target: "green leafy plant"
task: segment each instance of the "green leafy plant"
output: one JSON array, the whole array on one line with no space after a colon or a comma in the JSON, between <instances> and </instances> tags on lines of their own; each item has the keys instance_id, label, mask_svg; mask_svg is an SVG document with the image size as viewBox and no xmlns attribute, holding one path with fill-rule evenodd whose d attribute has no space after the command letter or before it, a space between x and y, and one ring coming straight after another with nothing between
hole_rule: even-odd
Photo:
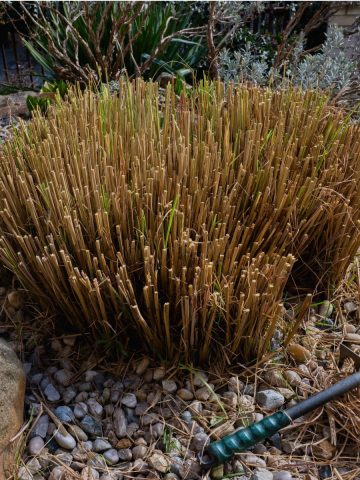
<instances>
[{"instance_id":1,"label":"green leafy plant","mask_svg":"<svg viewBox=\"0 0 360 480\"><path fill-rule=\"evenodd\" d=\"M55 100L57 96L64 99L68 89L67 83L61 80L59 81L45 82L40 91L40 96L28 96L26 99L26 103L29 110L31 112L38 108L39 108L42 113L45 113L48 108Z\"/></svg>"},{"instance_id":2,"label":"green leafy plant","mask_svg":"<svg viewBox=\"0 0 360 480\"><path fill-rule=\"evenodd\" d=\"M126 346L126 352L140 348L167 359L182 359L187 362L203 363L218 360L229 362L238 357L245 361L256 359L269 351L274 331L282 319L284 291L294 285L297 291L327 290L337 285L360 246L360 170L359 163L360 127L341 111L329 107L327 98L314 91L280 90L227 86L221 83L204 81L176 96L173 83L167 86L165 97L159 101L159 87L157 83L120 79L118 95L111 95L105 86L97 92L70 89L66 100L50 107L46 118L36 111L31 122L20 129L14 139L6 143L0 155L0 260L39 301L56 311L58 328L87 333L86 337ZM289 321L286 334L289 339L299 323Z\"/></svg>"},{"instance_id":3,"label":"green leafy plant","mask_svg":"<svg viewBox=\"0 0 360 480\"><path fill-rule=\"evenodd\" d=\"M89 81L97 83L113 80L126 73L129 77L140 76L152 77L162 71L167 71L179 77L183 77L191 72L193 67L205 53L199 37L203 32L205 27L191 27L189 21L191 13L185 5L173 3L149 2L106 2L64 2L55 4L50 2L22 2L21 6L31 34L27 37L23 36L23 41L36 61L48 72L59 79L80 82L87 85Z\"/></svg>"}]
</instances>

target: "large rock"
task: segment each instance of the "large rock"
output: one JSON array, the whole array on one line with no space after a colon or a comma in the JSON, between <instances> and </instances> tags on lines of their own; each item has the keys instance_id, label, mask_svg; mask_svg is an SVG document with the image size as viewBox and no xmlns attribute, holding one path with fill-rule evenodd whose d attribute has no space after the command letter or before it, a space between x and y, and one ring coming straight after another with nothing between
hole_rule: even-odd
<instances>
[{"instance_id":1,"label":"large rock","mask_svg":"<svg viewBox=\"0 0 360 480\"><path fill-rule=\"evenodd\" d=\"M29 112L26 101L28 96L39 96L39 93L31 91L21 91L7 95L0 95L0 118L9 117L15 117L22 116L29 117Z\"/></svg>"},{"instance_id":2,"label":"large rock","mask_svg":"<svg viewBox=\"0 0 360 480\"><path fill-rule=\"evenodd\" d=\"M26 377L23 367L16 355L7 343L2 339L0 339L0 480L5 480L14 474L15 455L18 444L17 441L10 442L16 435L19 431L22 425Z\"/></svg>"}]
</instances>

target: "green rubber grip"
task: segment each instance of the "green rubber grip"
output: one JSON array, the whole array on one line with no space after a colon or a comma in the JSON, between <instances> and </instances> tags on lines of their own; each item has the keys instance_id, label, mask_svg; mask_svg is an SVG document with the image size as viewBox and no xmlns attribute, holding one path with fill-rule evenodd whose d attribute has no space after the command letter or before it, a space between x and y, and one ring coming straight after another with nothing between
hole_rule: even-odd
<instances>
[{"instance_id":1,"label":"green rubber grip","mask_svg":"<svg viewBox=\"0 0 360 480\"><path fill-rule=\"evenodd\" d=\"M206 453L211 457L214 464L219 464L223 463L232 457L232 455L246 450L264 439L273 435L282 428L290 424L291 420L283 411L279 411L245 428L241 428L219 440L210 444L206 449Z\"/></svg>"}]
</instances>

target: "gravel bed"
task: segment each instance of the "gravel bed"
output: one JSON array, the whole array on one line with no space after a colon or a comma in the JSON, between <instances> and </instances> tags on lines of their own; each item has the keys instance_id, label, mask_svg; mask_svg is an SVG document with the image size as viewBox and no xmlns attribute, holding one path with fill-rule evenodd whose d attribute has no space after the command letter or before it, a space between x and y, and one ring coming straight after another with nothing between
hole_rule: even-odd
<instances>
[{"instance_id":1,"label":"gravel bed","mask_svg":"<svg viewBox=\"0 0 360 480\"><path fill-rule=\"evenodd\" d=\"M50 357L57 356L58 360L40 369L29 362L25 364L28 374L28 392L26 398L28 417L33 419L24 454L24 464L17 473L20 480L42 479L59 480L75 474L85 479L117 480L135 478L198 479L209 475L213 478L226 478L261 480L288 480L312 474L316 478L325 478L330 468L324 463L318 468L312 465L309 448L286 440L286 435L276 435L267 442L237 456L232 461L209 472L201 471L199 458L209 441L209 434L223 436L278 409L292 404L306 395L310 388L309 366L301 363L294 369L271 369L264 373L264 380L257 387L252 383L245 383L236 376L218 380L203 372L176 375L162 367L153 367L147 358L129 365L126 375L114 376L95 369L79 372L70 359L76 337L69 337L52 341ZM326 447L333 451L333 446L325 439L321 447L326 450L322 457L324 461L327 457Z\"/></svg>"},{"instance_id":2,"label":"gravel bed","mask_svg":"<svg viewBox=\"0 0 360 480\"><path fill-rule=\"evenodd\" d=\"M291 406L332 381L330 370L334 337L341 334L330 307L313 313L308 320L306 333L287 348L288 358L281 353L257 370L238 367L220 375L192 369L158 366L145 357L123 365L96 365L91 358L84 359L83 351L85 343L81 336L67 336L55 339L43 345L33 338L39 324L22 330L21 339L37 345L26 349L24 366L27 373L26 413L23 448L17 478L21 480L63 480L72 479L117 480L139 478L163 478L169 480L211 478L215 479L230 478L237 480L313 480L317 478L360 479L360 461L358 443L341 443L343 437L338 437L338 446L334 445L329 417L316 413L297 420L287 429L247 451L237 455L229 462L210 471L202 471L199 460L208 442L224 436L279 409ZM11 319L9 332L5 325L0 330L21 356L23 347L17 343L15 324L20 321L22 328L29 320L21 293L0 288L0 297L6 298L1 310ZM342 334L356 345L360 346L360 331L355 325L348 323L342 326ZM360 309L353 301L344 304L344 311L355 319ZM273 340L273 348L278 347L282 337L278 331ZM284 316L292 316L289 310Z\"/></svg>"}]
</instances>

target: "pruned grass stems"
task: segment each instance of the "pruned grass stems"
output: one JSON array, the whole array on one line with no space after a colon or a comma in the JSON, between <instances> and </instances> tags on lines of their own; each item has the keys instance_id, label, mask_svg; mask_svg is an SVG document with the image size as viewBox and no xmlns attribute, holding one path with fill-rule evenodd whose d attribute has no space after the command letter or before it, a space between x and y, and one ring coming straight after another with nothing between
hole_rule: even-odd
<instances>
[{"instance_id":1,"label":"pruned grass stems","mask_svg":"<svg viewBox=\"0 0 360 480\"><path fill-rule=\"evenodd\" d=\"M47 304L52 304L74 329L108 337L121 330L133 342L167 357L184 356L186 360L205 362L222 350L228 360L239 355L246 360L260 356L266 351L282 310L283 291L296 259L297 272L294 283L307 282L307 288L332 285L344 272L360 245L359 127L351 124L342 113L331 110L322 96L315 92L261 90L257 88L224 88L223 84L205 82L177 99L171 85L167 88L165 101L160 104L157 84L140 81L133 83L121 81L119 97L111 97L105 90L100 94L75 92L45 119L39 115L3 150L0 173L1 217L1 259L19 278L24 285Z\"/></svg>"}]
</instances>

